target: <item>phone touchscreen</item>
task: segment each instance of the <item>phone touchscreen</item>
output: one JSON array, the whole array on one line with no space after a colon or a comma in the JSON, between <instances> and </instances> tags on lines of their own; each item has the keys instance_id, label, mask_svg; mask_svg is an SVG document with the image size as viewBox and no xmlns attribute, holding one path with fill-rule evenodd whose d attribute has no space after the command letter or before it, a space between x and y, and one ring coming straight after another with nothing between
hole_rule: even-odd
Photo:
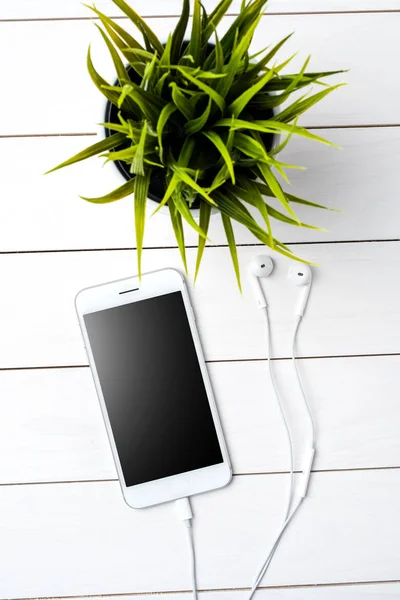
<instances>
[{"instance_id":1,"label":"phone touchscreen","mask_svg":"<svg viewBox=\"0 0 400 600\"><path fill-rule=\"evenodd\" d=\"M179 291L83 315L89 341L108 414L125 482L127 487L222 463L223 458L213 419L199 362L181 292Z\"/></svg>"}]
</instances>

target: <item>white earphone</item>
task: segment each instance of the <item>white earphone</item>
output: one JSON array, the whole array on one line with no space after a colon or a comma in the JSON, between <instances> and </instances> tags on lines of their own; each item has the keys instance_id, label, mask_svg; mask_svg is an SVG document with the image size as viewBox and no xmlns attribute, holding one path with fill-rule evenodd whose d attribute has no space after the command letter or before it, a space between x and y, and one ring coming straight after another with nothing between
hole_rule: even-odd
<instances>
[{"instance_id":1,"label":"white earphone","mask_svg":"<svg viewBox=\"0 0 400 600\"><path fill-rule=\"evenodd\" d=\"M256 255L249 264L249 279L257 304L260 309L268 307L264 292L261 285L260 278L267 277L272 273L274 267L272 259L267 255ZM294 265L289 268L288 279L297 286L301 288L301 293L296 308L295 314L299 317L303 317L307 306L312 284L312 271L310 267L304 263L300 265Z\"/></svg>"},{"instance_id":2,"label":"white earphone","mask_svg":"<svg viewBox=\"0 0 400 600\"><path fill-rule=\"evenodd\" d=\"M301 264L292 265L289 269L288 277L290 281L300 288L300 294L295 311L296 317L292 343L292 357L296 375L304 404L310 423L310 438L305 453L303 470L303 477L297 492L298 502L292 505L295 493L293 473L294 462L293 457L293 443L289 427L275 380L271 362L272 357L270 323L268 312L268 305L261 284L260 278L269 276L273 270L273 261L268 255L259 255L254 257L249 265L249 279L258 307L262 309L266 319L266 324L268 351L267 357L270 376L286 433L290 455L290 483L282 527L254 581L248 600L252 599L267 570L280 541L282 534L298 510L307 493L310 476L315 454L315 427L311 411L306 397L297 366L295 349L298 330L306 309L312 285L312 269L307 265Z\"/></svg>"},{"instance_id":3,"label":"white earphone","mask_svg":"<svg viewBox=\"0 0 400 600\"><path fill-rule=\"evenodd\" d=\"M267 302L261 285L260 278L263 277L267 277L273 272L273 261L268 255L259 255L253 258L249 266L249 280L257 303L260 309L267 308Z\"/></svg>"},{"instance_id":4,"label":"white earphone","mask_svg":"<svg viewBox=\"0 0 400 600\"><path fill-rule=\"evenodd\" d=\"M312 273L311 268L307 265L303 264L299 266L295 265L290 267L288 275L289 280L297 286L301 288L301 294L298 303L296 307L296 316L301 318L304 315L308 301L311 289L312 283Z\"/></svg>"}]
</instances>

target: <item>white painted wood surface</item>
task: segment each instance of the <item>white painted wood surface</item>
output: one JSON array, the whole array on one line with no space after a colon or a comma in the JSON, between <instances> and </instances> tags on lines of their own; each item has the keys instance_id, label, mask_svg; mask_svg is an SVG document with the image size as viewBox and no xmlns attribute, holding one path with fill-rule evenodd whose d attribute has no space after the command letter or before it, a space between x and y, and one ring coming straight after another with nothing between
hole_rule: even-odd
<instances>
[{"instance_id":1,"label":"white painted wood surface","mask_svg":"<svg viewBox=\"0 0 400 600\"><path fill-rule=\"evenodd\" d=\"M90 40L98 68L108 77L112 71L85 8L76 0L2 0L0 7L0 49L2 53L1 75L10 93L4 94L0 122L0 271L2 279L0 302L0 598L24 599L98 595L114 600L122 593L143 600L163 591L170 600L184 600L189 585L184 534L168 506L137 512L126 508L114 479L115 474L73 307L73 298L80 287L136 273L136 252L111 250L134 247L131 200L100 208L83 203L77 194L97 194L119 180L95 161L45 178L40 173L94 140L92 136L58 134L92 134L103 110L86 74L85 55ZM276 556L257 598L291 600L377 600L400 597L399 508L400 411L398 406L400 317L398 284L400 225L397 178L400 135L398 112L400 89L396 73L399 48L400 0L270 0L270 16L265 18L255 41L255 49L296 30L286 52L301 50L295 67L311 52L313 69L351 68L342 78L349 83L303 120L345 148L339 151L294 139L284 158L309 167L305 173L292 173L293 192L343 210L343 214L300 210L301 218L329 229L328 233L277 227L277 233L301 255L321 263L299 342L300 367L319 430L318 451L310 496ZM201 600L244 600L258 564L280 522L288 461L285 443L266 370L263 323L244 282L244 297L238 294L226 246L206 249L202 272L192 298L236 475L230 488L195 499L197 549ZM295 292L286 281L287 261L277 257L275 274L265 283L271 310L275 356L289 358ZM159 217L148 222L144 268L181 267L167 218ZM299 451L302 447L306 425L298 407L298 393L290 360L273 362ZM178 0L134 0L136 5L163 38L174 24L180 8ZM238 253L243 269L260 247L242 246ZM212 222L212 239L217 245L226 244L218 217ZM253 238L238 226L238 243L254 244ZM97 6L117 15L108 0L99 0ZM195 246L197 238L188 232L187 243ZM196 250L189 250L191 269ZM210 10L216 0L204 0Z\"/></svg>"},{"instance_id":2,"label":"white painted wood surface","mask_svg":"<svg viewBox=\"0 0 400 600\"><path fill-rule=\"evenodd\" d=\"M118 482L5 486L0 496L0 522L2 531L7 533L7 543L0 546L1 569L0 580L3 596L8 598L45 597L138 592L188 590L189 584L185 531L175 516L173 506L168 505L141 511L132 510L122 502ZM399 470L362 471L314 474L309 497L288 531L264 581L264 585L297 585L339 582L392 580L397 578L400 559L398 504ZM282 519L282 499L288 479L285 475L250 475L235 477L230 487L194 498L193 509L196 516L195 532L198 561L198 584L200 589L247 588ZM25 570L21 577L21 564Z\"/></svg>"},{"instance_id":3,"label":"white painted wood surface","mask_svg":"<svg viewBox=\"0 0 400 600\"><path fill-rule=\"evenodd\" d=\"M266 31L271 43L294 31L295 35L288 41L282 57L287 57L300 50L299 54L293 59L291 69L300 67L309 53L313 54L309 69L316 70L350 69L349 73L332 77L332 83L347 81L349 85L336 91L317 105L302 119L302 123L311 126L382 124L399 124L398 110L400 87L399 78L394 78L391 70L383 67L389 56L399 55L400 41L398 36L400 13L281 15L265 16L255 35L253 45L255 51L264 48ZM99 94L86 73L85 59L89 42L93 40L93 60L105 79L113 78L113 67L98 33L91 21L62 21L4 22L0 23L0 53L14 56L13 62L5 62L2 66L3 77L10 89L20 89L20 72L24 73L25 89L35 89L36 93L30 96L30 110L26 111L25 94L9 94L3 100L3 109L0 114L0 129L3 135L65 133L86 133L95 131L95 124L102 120L102 110L99 105ZM176 18L154 19L148 21L159 36L165 39L176 22ZM371 73L379 73L379 94L385 98L384 109L370 89ZM27 53L31 62L44 73L43 85L38 85L37 70L25 69ZM228 17L223 21L221 31L229 25L233 17ZM18 25L19 36L14 34ZM45 86L50 73L51 77Z\"/></svg>"},{"instance_id":4,"label":"white painted wood surface","mask_svg":"<svg viewBox=\"0 0 400 600\"><path fill-rule=\"evenodd\" d=\"M103 167L102 160L93 158L88 164L81 163L47 176L41 175L48 169L91 143L92 137L42 137L25 139L15 138L0 139L0 153L3 157L3 170L0 182L0 196L4 199L0 206L0 251L117 248L130 248L135 246L133 219L133 203L131 198L103 206L95 206L80 199L78 195L95 196L117 187L122 181L111 163ZM274 221L274 235L286 242L388 239L399 238L400 206L397 195L397 166L400 149L400 127L387 128L329 129L316 132L342 146L342 151L300 138L294 139L282 157L284 161L307 166L307 171L294 171L290 174L293 188L298 195L333 208L341 209L342 213L298 207L297 211L302 220L326 229L321 231L286 226ZM159 213L148 220L144 244L148 247L177 246L168 216ZM210 239L217 244L227 244L219 215L211 220ZM235 229L238 243L255 243L255 238L239 224ZM186 239L189 245L197 245L197 234L187 226ZM375 168L365 169L365 164L373 164ZM25 151L21 154L22 142ZM22 170L25 177L19 178Z\"/></svg>"},{"instance_id":5,"label":"white painted wood surface","mask_svg":"<svg viewBox=\"0 0 400 600\"><path fill-rule=\"evenodd\" d=\"M2 289L3 311L0 315L0 329L7 344L0 345L0 367L21 367L86 365L87 361L74 309L74 297L79 289L136 273L136 251L117 251L113 252L81 252L2 255L0 261L4 280L11 283ZM308 307L308 316L299 333L298 348L299 356L323 356L398 353L400 320L398 283L393 274L398 272L400 265L400 242L386 243L294 246L296 253L323 265L315 271L313 292ZM195 288L191 295L207 360L230 360L264 358L266 354L262 314L255 308L246 277L246 266L260 247L239 247L238 253L243 272L244 296L239 293L227 248L207 248L204 254L202 269ZM286 280L290 260L279 257L275 273L266 283L273 329L274 352L277 357L290 357L294 315L294 305L298 290ZM143 257L143 271L168 267L181 268L178 249L147 250ZM192 273L196 251L189 248L187 255Z\"/></svg>"},{"instance_id":6,"label":"white painted wood surface","mask_svg":"<svg viewBox=\"0 0 400 600\"><path fill-rule=\"evenodd\" d=\"M8 417L0 421L0 455L10 455L10 460L0 462L0 484L115 479L116 475L89 368L14 371L0 371L0 411ZM398 387L392 384L399 380L400 356L386 357L317 359L301 360L300 367L313 409L318 431L318 450L314 470L364 469L375 467L400 467L400 413L398 409ZM286 471L288 467L287 445L264 361L210 363L208 367L218 404L235 473L265 473ZM301 469L300 458L308 430L299 401L299 393L290 361L275 361L273 366L293 431L297 454L296 468ZM360 399L364 408L360 412Z\"/></svg>"},{"instance_id":7,"label":"white painted wood surface","mask_svg":"<svg viewBox=\"0 0 400 600\"><path fill-rule=\"evenodd\" d=\"M32 19L78 18L88 18L89 10L78 0L2 0L0 15L0 20L13 19L19 20ZM322 0L301 0L268 0L268 12L281 14L294 13L346 12L351 11L357 12L371 10L375 11L390 10L400 10L400 0ZM182 0L134 0L133 6L138 13L144 16L158 16L177 15L181 14ZM115 16L122 14L110 0L97 0L96 6L108 15ZM216 5L218 0L204 0L203 4L209 13ZM241 0L233 0L229 13L236 14L240 7Z\"/></svg>"}]
</instances>

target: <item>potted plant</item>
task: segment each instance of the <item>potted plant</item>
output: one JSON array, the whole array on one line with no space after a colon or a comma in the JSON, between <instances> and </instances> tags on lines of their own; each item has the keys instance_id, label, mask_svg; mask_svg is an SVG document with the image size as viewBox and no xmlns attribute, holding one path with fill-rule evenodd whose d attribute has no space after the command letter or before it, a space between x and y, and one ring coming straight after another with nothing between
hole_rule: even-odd
<instances>
[{"instance_id":1,"label":"potted plant","mask_svg":"<svg viewBox=\"0 0 400 600\"><path fill-rule=\"evenodd\" d=\"M240 276L232 220L239 222L249 229L259 241L282 254L298 260L287 246L273 236L271 219L277 219L293 226L312 227L298 220L293 208L297 203L324 209L321 205L297 197L284 191L279 178L287 181L286 168L300 168L278 161L278 155L294 134L327 144L331 143L297 125L297 118L339 86L328 86L320 80L334 72L307 73L308 58L298 73L282 74L292 57L279 64L275 64L275 56L288 38L284 39L274 46L252 55L249 47L268 0L252 0L242 3L240 12L225 34L219 39L217 27L233 0L222 0L208 16L200 0L194 0L192 23L189 38L185 38L189 20L190 1L183 0L182 14L175 29L163 44L137 13L123 0L113 0L141 34L140 42L115 21L93 7L89 7L101 21L99 29L115 66L117 82L104 81L93 65L89 48L86 64L92 81L107 100L104 123L105 138L55 167L52 171L97 155L114 162L125 180L118 188L101 197L83 199L96 204L113 202L133 194L138 265L140 275L147 198L157 203L156 210L168 210L185 269L186 261L183 219L199 234L195 275L196 279L205 246L211 213L217 213L221 216L239 286ZM321 90L309 96L295 94L313 83L322 85ZM259 211L263 224L259 225L248 209L249 204ZM268 198L278 198L282 210L271 207ZM278 136L285 136L278 144ZM297 99L290 102L293 93Z\"/></svg>"}]
</instances>

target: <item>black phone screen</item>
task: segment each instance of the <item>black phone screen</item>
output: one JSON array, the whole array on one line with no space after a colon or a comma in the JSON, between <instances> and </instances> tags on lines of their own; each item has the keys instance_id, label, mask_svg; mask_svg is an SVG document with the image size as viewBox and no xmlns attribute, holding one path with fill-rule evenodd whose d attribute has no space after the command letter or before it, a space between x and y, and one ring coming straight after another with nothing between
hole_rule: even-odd
<instances>
[{"instance_id":1,"label":"black phone screen","mask_svg":"<svg viewBox=\"0 0 400 600\"><path fill-rule=\"evenodd\" d=\"M181 292L175 292L83 315L90 343L126 485L131 486L221 463L223 459Z\"/></svg>"}]
</instances>

